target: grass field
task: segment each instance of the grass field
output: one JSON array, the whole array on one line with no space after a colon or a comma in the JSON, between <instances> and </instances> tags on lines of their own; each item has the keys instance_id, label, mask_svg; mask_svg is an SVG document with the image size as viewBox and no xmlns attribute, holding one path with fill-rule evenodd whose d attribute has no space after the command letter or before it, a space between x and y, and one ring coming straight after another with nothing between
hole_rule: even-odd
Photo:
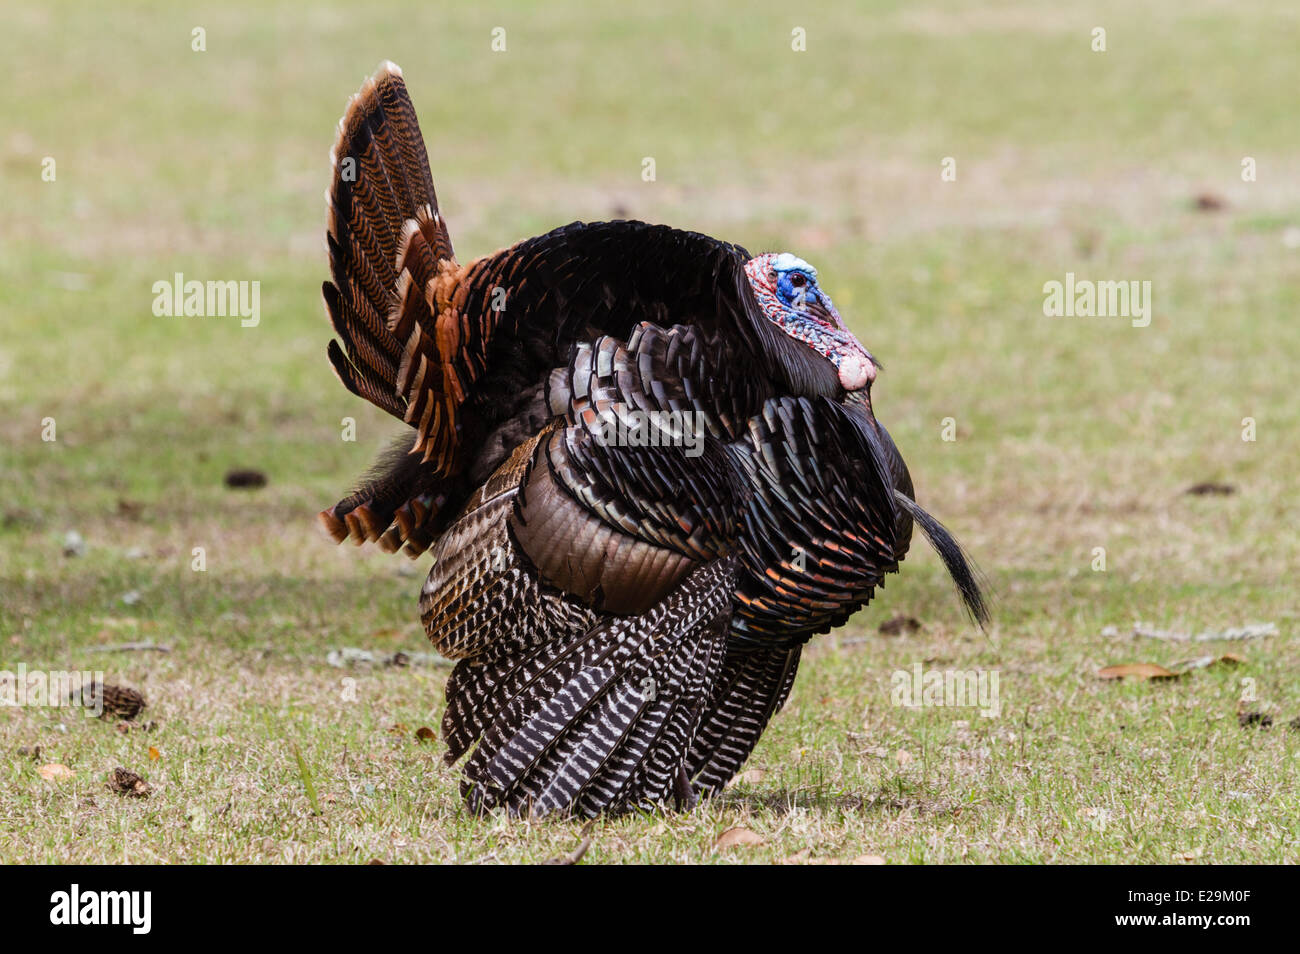
<instances>
[{"instance_id":1,"label":"grass field","mask_svg":"<svg viewBox=\"0 0 1300 954\"><path fill-rule=\"evenodd\" d=\"M642 217L808 258L860 338L885 364L874 405L909 461L920 498L969 546L995 591L995 623L985 635L966 622L937 559L920 544L874 604L807 652L796 688L734 788L692 813L602 819L592 827L587 862L1293 862L1300 856L1300 741L1299 620L1300 422L1294 375L1300 354L1300 130L1294 105L1300 10L1271 2L1035 3L710 4L668 2L597 12L577 3L229 5L55 3L15 5L0 36L0 448L0 669L102 669L108 682L140 688L155 727L125 732L66 708L0 708L0 860L8 862L476 862L545 860L577 848L581 824L469 817L438 743L415 738L440 720L445 666L331 666L331 650L425 651L415 600L428 562L333 546L315 522L401 427L339 386L325 360L323 197L335 124L348 97L385 57L401 63L423 124L441 200L462 260L573 219ZM1044 317L1043 285L1066 276L1152 282L1152 320ZM260 282L261 320L154 317L152 284L185 277ZM891 676L914 666L998 673L1001 711L892 705ZM1233 652L1245 658L1161 682L1102 681L1099 667ZM1129 636L1136 621L1188 633L1275 622L1272 637L1186 644ZM118 765L137 771L154 789L144 800L113 794L106 781ZM233 467L264 471L264 489L229 490L222 476ZM923 621L918 632L885 636L878 625L899 613ZM762 844L717 847L730 827L753 830ZM1204 480L1233 485L1231 496L1184 493ZM83 556L63 555L69 530L86 540ZM1243 710L1272 716L1272 727L1239 724ZM171 652L104 651L144 640ZM74 773L60 782L40 776L53 763ZM1107 51L1093 52L1092 28L1105 27ZM356 418L356 442L342 440L342 418ZM1242 181L1242 158L1255 159L1258 180ZM806 52L791 50L793 28L806 29ZM943 158L956 159L956 181L941 180Z\"/></svg>"}]
</instances>

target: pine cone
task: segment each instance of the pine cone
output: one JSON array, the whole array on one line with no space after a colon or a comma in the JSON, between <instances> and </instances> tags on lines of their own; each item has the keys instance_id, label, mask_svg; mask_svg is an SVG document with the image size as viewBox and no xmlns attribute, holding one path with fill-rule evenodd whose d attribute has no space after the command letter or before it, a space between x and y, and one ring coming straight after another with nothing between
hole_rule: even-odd
<instances>
[{"instance_id":1,"label":"pine cone","mask_svg":"<svg viewBox=\"0 0 1300 954\"><path fill-rule=\"evenodd\" d=\"M146 701L140 692L135 689L107 684L102 684L102 705L101 718L114 718L124 720L133 720L146 706ZM90 683L70 692L70 698L84 706L92 706L99 697L100 683Z\"/></svg>"},{"instance_id":2,"label":"pine cone","mask_svg":"<svg viewBox=\"0 0 1300 954\"><path fill-rule=\"evenodd\" d=\"M136 773L123 767L117 767L112 774L109 783L109 788L119 794L140 798L147 797L151 791L151 786L140 776Z\"/></svg>"}]
</instances>

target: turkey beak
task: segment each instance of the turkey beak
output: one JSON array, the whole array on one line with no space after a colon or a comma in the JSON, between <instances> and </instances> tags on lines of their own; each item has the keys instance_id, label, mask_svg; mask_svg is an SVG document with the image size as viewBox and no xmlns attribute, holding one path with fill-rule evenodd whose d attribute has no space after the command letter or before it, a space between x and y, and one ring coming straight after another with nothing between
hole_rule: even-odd
<instances>
[{"instance_id":1,"label":"turkey beak","mask_svg":"<svg viewBox=\"0 0 1300 954\"><path fill-rule=\"evenodd\" d=\"M842 331L848 331L842 318L827 295L819 289L816 289L813 295L806 300L806 312L820 322Z\"/></svg>"},{"instance_id":2,"label":"turkey beak","mask_svg":"<svg viewBox=\"0 0 1300 954\"><path fill-rule=\"evenodd\" d=\"M860 389L869 390L879 368L879 364L866 348L860 343L849 329L828 296L818 288L807 301L805 311L811 317L836 331L843 344L844 354L840 367L842 385L850 394Z\"/></svg>"}]
</instances>

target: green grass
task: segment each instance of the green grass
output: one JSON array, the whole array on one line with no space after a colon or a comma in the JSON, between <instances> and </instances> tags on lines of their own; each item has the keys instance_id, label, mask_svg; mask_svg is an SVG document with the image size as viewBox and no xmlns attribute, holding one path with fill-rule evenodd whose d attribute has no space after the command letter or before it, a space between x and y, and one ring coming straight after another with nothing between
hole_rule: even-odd
<instances>
[{"instance_id":1,"label":"green grass","mask_svg":"<svg viewBox=\"0 0 1300 954\"><path fill-rule=\"evenodd\" d=\"M873 606L809 649L793 694L734 787L694 812L599 821L588 862L752 860L934 862L1288 862L1300 855L1300 734L1295 570L1300 563L1300 419L1293 379L1300 352L1300 127L1294 120L1294 62L1300 18L1282 4L1179 2L1048 5L1026 2L814 6L665 3L596 14L579 5L254 4L181 10L177 4L28 3L0 34L0 175L5 191L0 244L0 668L94 669L145 692L154 729L124 732L66 709L0 709L0 861L540 861L575 849L580 824L468 817L437 742L418 742L415 730L439 725L444 666L337 670L325 658L337 647L423 651L415 598L427 563L332 546L314 523L400 427L342 390L325 362L323 199L334 127L347 98L384 57L401 63L421 116L442 201L462 260L570 220L632 215L808 257L863 341L885 364L874 404L908 459L921 497L971 548L996 592L996 623L986 636L966 625L937 560L919 545ZM1044 318L1042 284L1070 271L1082 278L1151 280L1154 321ZM153 317L151 285L180 271L188 277L261 281L261 321ZM914 665L999 672L1002 712L892 706L890 676ZM1098 667L1233 651L1247 660L1164 683L1104 683ZM1279 635L1243 643L1177 644L1101 635L1136 621L1194 631L1271 620ZM116 765L139 771L154 788L148 799L125 799L105 787ZM264 490L229 491L221 478L233 466L266 471ZM876 626L898 612L924 620L921 632L885 637ZM749 827L765 844L716 850L719 833ZM1209 479L1237 486L1230 497L1188 497L1185 487ZM168 654L93 651L139 639L169 645ZM1241 728L1241 706L1273 715L1273 728ZM84 557L61 555L67 530L87 539ZM64 763L76 777L47 783L36 770ZM1108 53L1090 52L1092 27L1107 28ZM1242 156L1258 160L1258 182L1240 181ZM490 52L492 27L507 28L507 53ZM1199 193L1222 197L1222 211L1196 211ZM957 182L940 182L942 157L957 158ZM807 53L790 51L792 27L807 29ZM190 51L192 27L207 29L207 52ZM357 419L357 442L339 439L346 416ZM656 158L657 181L640 180L644 156ZM40 180L44 156L57 160L57 181ZM40 440L45 417L57 420L57 442ZM1256 419L1257 441L1240 439L1244 417ZM940 439L945 417L956 419L957 441Z\"/></svg>"}]
</instances>

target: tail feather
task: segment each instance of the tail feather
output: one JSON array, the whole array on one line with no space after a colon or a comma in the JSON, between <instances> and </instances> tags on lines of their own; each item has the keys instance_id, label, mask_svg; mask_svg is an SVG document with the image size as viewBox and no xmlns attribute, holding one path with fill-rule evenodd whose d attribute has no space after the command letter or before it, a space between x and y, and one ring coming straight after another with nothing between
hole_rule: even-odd
<instances>
[{"instance_id":1,"label":"tail feather","mask_svg":"<svg viewBox=\"0 0 1300 954\"><path fill-rule=\"evenodd\" d=\"M630 683L643 703L638 718L629 721L615 744L608 747L598 768L583 785L575 799L575 808L580 814L594 815L609 806L649 805L666 797L672 786L700 720L709 691L725 653L726 613L719 613L695 636L678 641L674 649L656 658L653 673L634 675ZM581 732L570 735L589 751L588 737L601 735L607 718L597 714ZM658 691L658 681L664 682L664 691Z\"/></svg>"},{"instance_id":2,"label":"tail feather","mask_svg":"<svg viewBox=\"0 0 1300 954\"><path fill-rule=\"evenodd\" d=\"M698 792L715 793L721 790L748 758L773 715L782 708L794 682L802 650L801 644L787 647L753 649L742 646L732 646L714 688L711 704L701 723L687 760L687 769Z\"/></svg>"},{"instance_id":3,"label":"tail feather","mask_svg":"<svg viewBox=\"0 0 1300 954\"><path fill-rule=\"evenodd\" d=\"M662 717L637 728L637 733L617 754L626 766L621 773L627 776L626 789L635 792L665 792L674 779L698 729L711 689L710 679L718 673L725 658L725 638L728 628L726 616L720 616L710 632L690 646L689 656L679 652L669 663L671 681L684 687L683 691L672 697ZM613 798L623 794L615 791L607 797Z\"/></svg>"},{"instance_id":4,"label":"tail feather","mask_svg":"<svg viewBox=\"0 0 1300 954\"><path fill-rule=\"evenodd\" d=\"M652 803L668 796L722 660L736 562L731 557L699 568L669 597L638 617L610 617L570 640L557 633L523 653L462 661L448 686L448 718L461 711L456 696L475 687L486 688L490 697L476 706L494 714L465 765L468 798L479 811L504 806L516 814L594 813ZM470 678L456 679L462 668Z\"/></svg>"},{"instance_id":5,"label":"tail feather","mask_svg":"<svg viewBox=\"0 0 1300 954\"><path fill-rule=\"evenodd\" d=\"M338 340L329 343L328 356L336 374L349 391L418 428L397 452L387 454L354 493L319 516L335 540L376 541L387 551L404 547L409 555L417 556L429 546L447 515L441 511L454 490L420 468L425 430L441 387L440 371L429 372L425 389L412 388L413 371L439 366L430 344L435 321L428 291L443 261L453 258L452 244L438 206L424 141L399 68L386 62L349 102L331 156L333 172L328 197L327 239L332 279L322 286L325 303ZM432 442L437 447L448 439L442 428Z\"/></svg>"}]
</instances>

